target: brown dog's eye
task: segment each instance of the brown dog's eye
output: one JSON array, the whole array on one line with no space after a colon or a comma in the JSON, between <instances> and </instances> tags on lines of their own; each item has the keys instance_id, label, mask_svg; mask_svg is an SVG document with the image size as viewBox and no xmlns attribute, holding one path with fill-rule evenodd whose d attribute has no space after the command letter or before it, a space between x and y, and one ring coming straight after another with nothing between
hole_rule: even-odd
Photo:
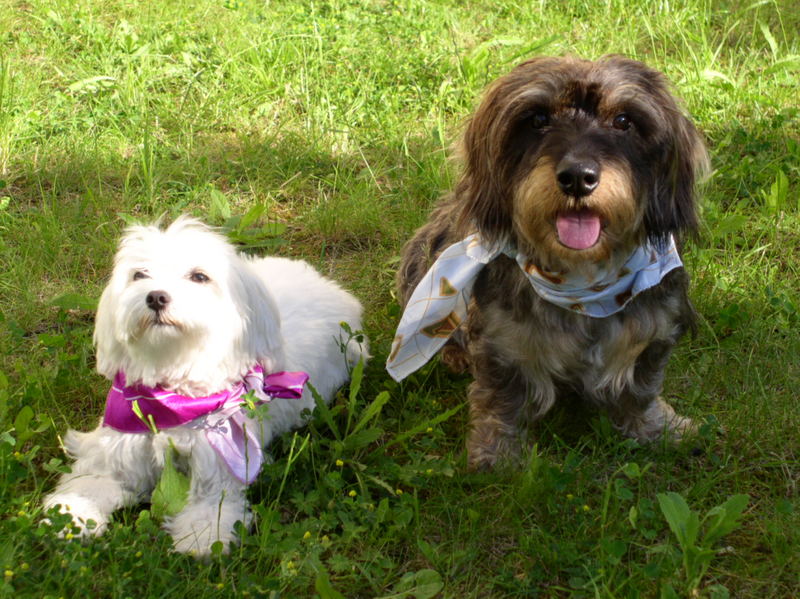
<instances>
[{"instance_id":1,"label":"brown dog's eye","mask_svg":"<svg viewBox=\"0 0 800 599\"><path fill-rule=\"evenodd\" d=\"M206 283L210 281L210 278L204 273L200 271L193 271L189 276L190 280L197 283Z\"/></svg>"},{"instance_id":2,"label":"brown dog's eye","mask_svg":"<svg viewBox=\"0 0 800 599\"><path fill-rule=\"evenodd\" d=\"M535 112L530 118L531 126L535 129L540 129L550 124L550 120L549 115L545 112Z\"/></svg>"},{"instance_id":3,"label":"brown dog's eye","mask_svg":"<svg viewBox=\"0 0 800 599\"><path fill-rule=\"evenodd\" d=\"M135 271L132 278L135 281L150 278L145 272L141 271Z\"/></svg>"},{"instance_id":4,"label":"brown dog's eye","mask_svg":"<svg viewBox=\"0 0 800 599\"><path fill-rule=\"evenodd\" d=\"M632 124L630 117L627 114L623 113L614 117L612 124L613 127L620 130L628 130Z\"/></svg>"}]
</instances>

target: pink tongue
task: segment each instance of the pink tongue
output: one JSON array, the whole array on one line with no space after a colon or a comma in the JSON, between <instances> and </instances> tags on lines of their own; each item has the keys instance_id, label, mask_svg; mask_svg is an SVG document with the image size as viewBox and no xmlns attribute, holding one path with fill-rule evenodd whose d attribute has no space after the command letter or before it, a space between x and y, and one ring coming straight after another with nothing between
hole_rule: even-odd
<instances>
[{"instance_id":1,"label":"pink tongue","mask_svg":"<svg viewBox=\"0 0 800 599\"><path fill-rule=\"evenodd\" d=\"M596 214L589 210L569 212L559 214L556 222L559 241L564 245L570 248L578 250L586 249L594 245L599 239L601 226L600 217Z\"/></svg>"}]
</instances>

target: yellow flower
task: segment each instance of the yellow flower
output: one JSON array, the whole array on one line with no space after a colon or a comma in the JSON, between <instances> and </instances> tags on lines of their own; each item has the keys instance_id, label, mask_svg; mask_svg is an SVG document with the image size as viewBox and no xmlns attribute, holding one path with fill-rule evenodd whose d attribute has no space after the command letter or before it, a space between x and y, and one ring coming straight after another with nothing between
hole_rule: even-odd
<instances>
[{"instance_id":1,"label":"yellow flower","mask_svg":"<svg viewBox=\"0 0 800 599\"><path fill-rule=\"evenodd\" d=\"M25 562L20 565L20 569L23 571L25 571L29 570L30 567L28 563L26 562Z\"/></svg>"},{"instance_id":2,"label":"yellow flower","mask_svg":"<svg viewBox=\"0 0 800 599\"><path fill-rule=\"evenodd\" d=\"M433 428L431 427L427 427L426 432L429 433L433 432Z\"/></svg>"},{"instance_id":3,"label":"yellow flower","mask_svg":"<svg viewBox=\"0 0 800 599\"><path fill-rule=\"evenodd\" d=\"M138 558L142 557L143 554L142 551L137 551L135 555L136 558Z\"/></svg>"},{"instance_id":4,"label":"yellow flower","mask_svg":"<svg viewBox=\"0 0 800 599\"><path fill-rule=\"evenodd\" d=\"M335 463L337 467L343 467L344 463L341 459L337 459Z\"/></svg>"},{"instance_id":5,"label":"yellow flower","mask_svg":"<svg viewBox=\"0 0 800 599\"><path fill-rule=\"evenodd\" d=\"M403 490L399 488L398 487L395 491L396 495L400 496L401 495L403 494Z\"/></svg>"},{"instance_id":6,"label":"yellow flower","mask_svg":"<svg viewBox=\"0 0 800 599\"><path fill-rule=\"evenodd\" d=\"M310 531L306 531L303 536L303 539L307 540L308 539L312 536Z\"/></svg>"},{"instance_id":7,"label":"yellow flower","mask_svg":"<svg viewBox=\"0 0 800 599\"><path fill-rule=\"evenodd\" d=\"M22 510L20 510L17 512L17 516L19 517L23 517L26 516L26 512Z\"/></svg>"},{"instance_id":8,"label":"yellow flower","mask_svg":"<svg viewBox=\"0 0 800 599\"><path fill-rule=\"evenodd\" d=\"M590 511L590 506L586 504L584 504L582 508L584 512L586 512Z\"/></svg>"},{"instance_id":9,"label":"yellow flower","mask_svg":"<svg viewBox=\"0 0 800 599\"><path fill-rule=\"evenodd\" d=\"M74 534L70 532L68 532L67 534L66 532L65 539L67 540L71 540L74 538Z\"/></svg>"},{"instance_id":10,"label":"yellow flower","mask_svg":"<svg viewBox=\"0 0 800 599\"><path fill-rule=\"evenodd\" d=\"M224 583L220 582L215 585L217 590L222 590L224 587Z\"/></svg>"},{"instance_id":11,"label":"yellow flower","mask_svg":"<svg viewBox=\"0 0 800 599\"><path fill-rule=\"evenodd\" d=\"M13 578L14 574L13 570L7 569L4 572L4 576L6 581L8 581Z\"/></svg>"},{"instance_id":12,"label":"yellow flower","mask_svg":"<svg viewBox=\"0 0 800 599\"><path fill-rule=\"evenodd\" d=\"M574 499L574 495L570 493L571 494L567 494L566 497L568 501L572 501Z\"/></svg>"},{"instance_id":13,"label":"yellow flower","mask_svg":"<svg viewBox=\"0 0 800 599\"><path fill-rule=\"evenodd\" d=\"M355 497L357 496L357 492L354 490L352 490L347 494L351 497Z\"/></svg>"}]
</instances>

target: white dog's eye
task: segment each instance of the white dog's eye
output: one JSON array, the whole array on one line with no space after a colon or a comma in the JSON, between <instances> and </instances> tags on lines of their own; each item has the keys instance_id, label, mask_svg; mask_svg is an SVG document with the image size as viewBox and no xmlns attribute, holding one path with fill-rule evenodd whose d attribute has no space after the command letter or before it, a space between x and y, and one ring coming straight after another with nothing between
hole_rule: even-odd
<instances>
[{"instance_id":1,"label":"white dog's eye","mask_svg":"<svg viewBox=\"0 0 800 599\"><path fill-rule=\"evenodd\" d=\"M150 278L145 272L141 271L135 271L132 278L134 281L144 279Z\"/></svg>"},{"instance_id":2,"label":"white dog's eye","mask_svg":"<svg viewBox=\"0 0 800 599\"><path fill-rule=\"evenodd\" d=\"M210 281L210 278L204 273L200 271L192 271L189 275L189 279L194 282L199 283L206 283Z\"/></svg>"}]
</instances>

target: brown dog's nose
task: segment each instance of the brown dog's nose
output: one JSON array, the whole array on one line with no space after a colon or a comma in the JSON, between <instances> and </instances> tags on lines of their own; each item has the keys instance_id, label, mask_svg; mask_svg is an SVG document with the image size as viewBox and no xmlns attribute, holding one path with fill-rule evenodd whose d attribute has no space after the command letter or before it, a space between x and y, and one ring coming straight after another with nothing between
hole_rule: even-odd
<instances>
[{"instance_id":1,"label":"brown dog's nose","mask_svg":"<svg viewBox=\"0 0 800 599\"><path fill-rule=\"evenodd\" d=\"M590 195L599 184L600 176L600 168L598 163L590 159L575 160L565 158L558 165L556 176L559 186L565 194L576 197L581 197Z\"/></svg>"},{"instance_id":2,"label":"brown dog's nose","mask_svg":"<svg viewBox=\"0 0 800 599\"><path fill-rule=\"evenodd\" d=\"M146 304L148 308L157 312L165 308L170 303L171 299L170 295L166 291L160 290L156 290L148 293L146 297Z\"/></svg>"}]
</instances>

